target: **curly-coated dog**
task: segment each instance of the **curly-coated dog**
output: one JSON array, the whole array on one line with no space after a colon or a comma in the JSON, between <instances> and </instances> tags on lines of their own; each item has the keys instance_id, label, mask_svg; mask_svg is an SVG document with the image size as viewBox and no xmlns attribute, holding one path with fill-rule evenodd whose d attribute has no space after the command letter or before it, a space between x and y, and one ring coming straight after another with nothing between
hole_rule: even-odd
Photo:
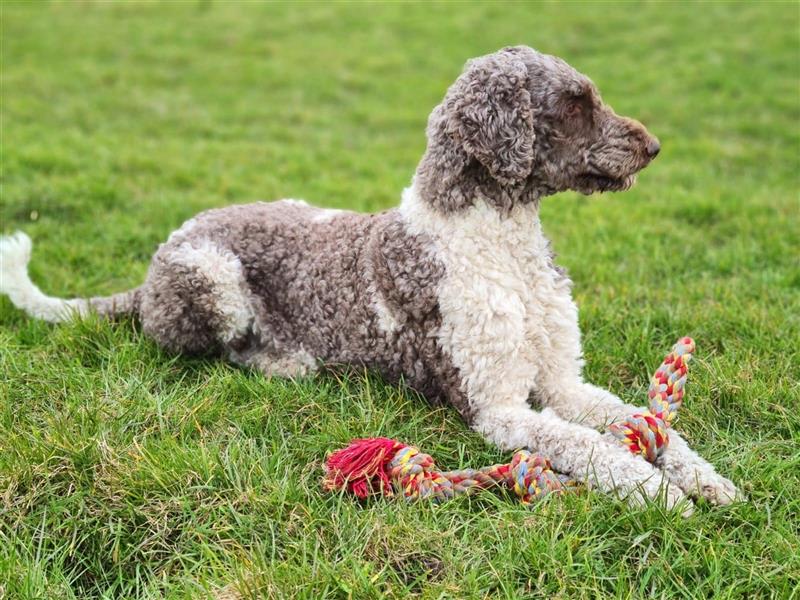
<instances>
[{"instance_id":1,"label":"curly-coated dog","mask_svg":"<svg viewBox=\"0 0 800 600\"><path fill-rule=\"evenodd\" d=\"M537 213L541 198L560 191L599 192L626 190L659 151L659 142L637 121L616 115L602 100L593 82L558 58L523 47L511 47L471 61L429 117L427 149L398 208L373 215L322 209L294 200L233 206L203 212L172 233L154 256L144 283L138 288L108 297L64 300L44 296L26 275L31 241L20 233L2 240L2 291L33 316L55 322L92 310L107 316L133 312L147 334L171 351L218 354L270 375L295 376L311 372L321 363L350 363L372 367L392 380L403 380L429 398L451 403L474 429L503 449L528 447L549 457L555 468L600 489L620 493L635 501L663 495L668 505L691 511L690 495L725 504L735 499L738 490L672 432L669 448L655 466L630 452L601 429L637 410L610 393L583 381L578 312L564 271L555 265Z\"/></svg>"}]
</instances>

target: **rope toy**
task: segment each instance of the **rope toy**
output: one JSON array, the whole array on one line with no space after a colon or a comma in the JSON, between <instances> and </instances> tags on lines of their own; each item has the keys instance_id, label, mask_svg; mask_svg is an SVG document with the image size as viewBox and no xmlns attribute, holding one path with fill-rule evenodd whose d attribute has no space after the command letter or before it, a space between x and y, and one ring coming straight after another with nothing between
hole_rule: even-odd
<instances>
[{"instance_id":1,"label":"rope toy","mask_svg":"<svg viewBox=\"0 0 800 600\"><path fill-rule=\"evenodd\" d=\"M323 487L328 491L343 489L361 498L377 493L387 496L403 495L408 501L425 498L441 501L491 488L505 488L512 491L526 504L550 494L559 494L578 485L566 476L553 472L548 458L522 450L516 451L510 462L477 469L439 471L430 455L423 453L417 448L389 438L367 438L354 440L345 448L332 453L326 461ZM667 431L682 403L689 362L695 349L694 341L687 336L678 341L652 377L648 393L651 408L647 412L635 414L623 421L609 426L609 431L634 453L641 454L652 463L666 450L669 438Z\"/></svg>"},{"instance_id":2,"label":"rope toy","mask_svg":"<svg viewBox=\"0 0 800 600\"><path fill-rule=\"evenodd\" d=\"M683 337L675 344L653 376L648 391L649 411L632 415L624 421L609 425L609 431L635 454L641 454L650 462L655 462L667 448L669 439L668 431L683 400L687 378L688 364L695 349L695 343L691 337Z\"/></svg>"},{"instance_id":3,"label":"rope toy","mask_svg":"<svg viewBox=\"0 0 800 600\"><path fill-rule=\"evenodd\" d=\"M569 484L567 477L555 474L547 458L522 450L517 451L509 463L498 464L480 469L466 469L442 472L436 468L433 458L416 448L388 438L356 439L347 447L332 454L327 460L323 485L326 490L344 489L362 499L373 493L381 493L386 496L403 495L408 501L425 498L443 501L479 490L502 487L512 490L525 504L551 493L562 493Z\"/></svg>"}]
</instances>

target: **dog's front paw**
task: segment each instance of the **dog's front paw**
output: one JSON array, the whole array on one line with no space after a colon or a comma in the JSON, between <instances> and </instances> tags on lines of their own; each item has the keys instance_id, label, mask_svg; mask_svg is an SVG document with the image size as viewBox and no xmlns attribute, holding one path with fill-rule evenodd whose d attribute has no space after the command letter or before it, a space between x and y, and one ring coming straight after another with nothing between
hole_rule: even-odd
<instances>
[{"instance_id":1,"label":"dog's front paw","mask_svg":"<svg viewBox=\"0 0 800 600\"><path fill-rule=\"evenodd\" d=\"M669 448L656 463L657 467L663 470L673 484L679 487L689 496L695 498L703 498L715 505L727 505L737 501L745 500L745 496L731 481L717 473L713 465L706 461L689 448L686 442L676 433L670 432Z\"/></svg>"},{"instance_id":2,"label":"dog's front paw","mask_svg":"<svg viewBox=\"0 0 800 600\"><path fill-rule=\"evenodd\" d=\"M686 464L672 464L670 469L664 468L665 472L673 483L678 486L689 496L695 498L703 498L715 505L723 506L745 499L744 495L731 481L717 473L711 465L703 464L691 466Z\"/></svg>"},{"instance_id":3,"label":"dog's front paw","mask_svg":"<svg viewBox=\"0 0 800 600\"><path fill-rule=\"evenodd\" d=\"M698 481L695 492L691 494L704 498L713 504L721 506L729 505L735 501L745 499L744 494L728 479L716 473L706 474L702 479Z\"/></svg>"}]
</instances>

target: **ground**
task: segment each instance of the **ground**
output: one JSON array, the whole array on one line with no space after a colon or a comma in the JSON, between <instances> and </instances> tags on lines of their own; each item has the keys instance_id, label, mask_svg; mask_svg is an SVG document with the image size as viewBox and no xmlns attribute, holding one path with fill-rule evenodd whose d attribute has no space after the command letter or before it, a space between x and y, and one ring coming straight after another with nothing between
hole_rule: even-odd
<instances>
[{"instance_id":1,"label":"ground","mask_svg":"<svg viewBox=\"0 0 800 600\"><path fill-rule=\"evenodd\" d=\"M719 509L702 502L689 520L652 507L632 511L616 498L594 493L555 498L526 509L506 495L464 499L437 506L376 499L361 503L320 490L320 466L325 454L357 436L385 435L416 443L448 468L507 460L465 427L452 409L430 409L421 398L360 371L289 381L271 380L217 361L169 356L144 337L136 323L88 321L54 326L28 320L3 297L0 311L0 598L233 598L236 590L265 597L663 597L718 598L793 597L800 584L800 387L799 156L800 13L795 3L707 4L257 4L202 2L187 3L2 3L2 231L25 230L35 241L31 275L48 294L85 296L120 291L140 283L156 244L200 209L253 200L300 196L323 206L374 211L396 204L423 150L425 120L467 58L520 42L563 57L594 80L617 112L638 117L662 140L662 153L630 193L595 197L561 194L543 203L543 223L574 283L584 334L587 377L635 403L643 403L648 376L678 335L693 335L699 345L686 403L677 425L694 447L747 492L748 501Z\"/></svg>"}]
</instances>

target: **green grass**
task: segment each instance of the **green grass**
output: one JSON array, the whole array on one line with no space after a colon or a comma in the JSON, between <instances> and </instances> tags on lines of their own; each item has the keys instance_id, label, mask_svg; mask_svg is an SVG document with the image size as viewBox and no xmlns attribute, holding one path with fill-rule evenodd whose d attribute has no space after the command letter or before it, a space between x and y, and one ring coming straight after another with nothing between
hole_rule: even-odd
<instances>
[{"instance_id":1,"label":"green grass","mask_svg":"<svg viewBox=\"0 0 800 600\"><path fill-rule=\"evenodd\" d=\"M521 42L561 56L592 77L618 112L640 118L662 140L663 153L627 194L586 198L569 193L548 199L542 207L544 226L573 278L581 315L589 379L639 403L649 374L678 335L693 334L699 347L688 399L677 426L697 450L746 491L749 501L720 509L702 503L688 521L654 507L634 512L613 498L595 493L549 500L527 510L507 496L463 499L439 506L377 500L364 503L320 492L320 466L325 454L357 436L387 435L415 443L449 467L486 464L506 458L464 427L452 409L429 409L419 397L360 372L276 382L219 362L168 356L143 336L135 323L84 322L53 326L31 321L0 298L0 598L197 598L234 584L262 597L596 597L797 598L800 534L800 227L800 13L797 4L309 4L298 6L227 3L2 3L2 231L25 229L36 242L31 274L48 294L84 296L118 291L139 284L158 241L199 209L258 199L302 197L325 206L377 210L396 204L424 148L425 119L467 58Z\"/></svg>"}]
</instances>

